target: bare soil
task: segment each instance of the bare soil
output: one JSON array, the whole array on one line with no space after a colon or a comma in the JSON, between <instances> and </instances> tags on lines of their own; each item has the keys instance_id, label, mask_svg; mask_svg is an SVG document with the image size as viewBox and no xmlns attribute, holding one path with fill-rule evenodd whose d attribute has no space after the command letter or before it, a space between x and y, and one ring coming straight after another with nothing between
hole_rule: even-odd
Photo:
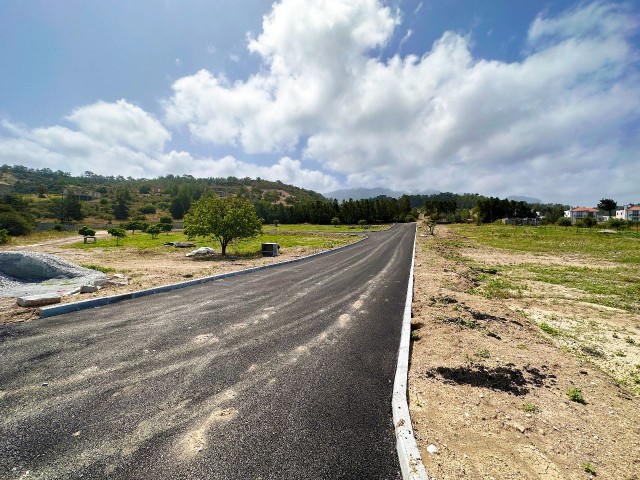
<instances>
[{"instance_id":1,"label":"bare soil","mask_svg":"<svg viewBox=\"0 0 640 480\"><path fill-rule=\"evenodd\" d=\"M438 226L435 234L417 237L413 315L413 337L409 384L409 403L418 446L431 479L583 479L587 478L640 479L640 397L618 380L640 365L640 348L635 339L640 343L640 320L638 316L621 310L573 301L578 296L568 288L532 281L523 292L504 299L491 299L472 293L477 282L469 266L527 263L570 265L576 258L514 253L462 242L446 226ZM538 325L541 320L557 328L572 329L573 335L556 338L543 332ZM580 390L585 403L573 402L568 394L571 388ZM430 445L436 446L437 453L427 453ZM616 355L623 348L625 357Z\"/></svg>"}]
</instances>

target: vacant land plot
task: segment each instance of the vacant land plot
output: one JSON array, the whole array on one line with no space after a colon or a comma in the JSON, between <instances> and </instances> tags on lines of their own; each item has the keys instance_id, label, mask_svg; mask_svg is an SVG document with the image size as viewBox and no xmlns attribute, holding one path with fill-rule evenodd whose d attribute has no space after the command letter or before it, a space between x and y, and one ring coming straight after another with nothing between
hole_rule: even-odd
<instances>
[{"instance_id":1,"label":"vacant land plot","mask_svg":"<svg viewBox=\"0 0 640 480\"><path fill-rule=\"evenodd\" d=\"M640 283L640 238L634 233L608 235L562 228L509 227L493 225L437 227L435 236L417 237L413 348L410 378L410 407L424 461L432 478L558 478L582 479L591 477L630 479L640 478ZM438 453L427 453L428 445L436 446Z\"/></svg>"}]
</instances>

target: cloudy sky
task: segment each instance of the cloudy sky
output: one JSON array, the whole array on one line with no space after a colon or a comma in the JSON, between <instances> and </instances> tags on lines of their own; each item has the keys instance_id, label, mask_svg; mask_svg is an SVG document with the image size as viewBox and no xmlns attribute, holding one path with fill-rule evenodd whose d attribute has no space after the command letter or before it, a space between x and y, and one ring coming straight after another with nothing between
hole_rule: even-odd
<instances>
[{"instance_id":1,"label":"cloudy sky","mask_svg":"<svg viewBox=\"0 0 640 480\"><path fill-rule=\"evenodd\" d=\"M636 2L515 1L511 0L281 0L272 4L265 0L64 0L1 0L0 17L0 162L57 170L150 178L170 173L220 177L261 177L324 192L341 188L382 186L410 193L427 190L480 193L493 196L529 195L551 202L592 205L605 196L623 203L640 201L640 5Z\"/></svg>"}]
</instances>

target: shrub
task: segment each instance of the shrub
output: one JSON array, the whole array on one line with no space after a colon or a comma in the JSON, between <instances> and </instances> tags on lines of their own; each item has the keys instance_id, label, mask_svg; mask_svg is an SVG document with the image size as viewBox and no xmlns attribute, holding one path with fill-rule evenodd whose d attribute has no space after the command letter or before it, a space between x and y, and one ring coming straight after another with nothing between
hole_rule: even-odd
<instances>
[{"instance_id":1,"label":"shrub","mask_svg":"<svg viewBox=\"0 0 640 480\"><path fill-rule=\"evenodd\" d=\"M52 231L55 231L60 232L64 230L64 227L58 223L51 228Z\"/></svg>"},{"instance_id":2,"label":"shrub","mask_svg":"<svg viewBox=\"0 0 640 480\"><path fill-rule=\"evenodd\" d=\"M568 391L568 395L570 400L578 403L584 404L586 403L581 390L580 389L575 387L571 387Z\"/></svg>"},{"instance_id":3,"label":"shrub","mask_svg":"<svg viewBox=\"0 0 640 480\"><path fill-rule=\"evenodd\" d=\"M165 215L163 216L161 216L159 220L161 224L172 224L173 220L171 216Z\"/></svg>"},{"instance_id":4,"label":"shrub","mask_svg":"<svg viewBox=\"0 0 640 480\"><path fill-rule=\"evenodd\" d=\"M3 245L9 242L11 238L11 237L6 229L0 229L0 245Z\"/></svg>"},{"instance_id":5,"label":"shrub","mask_svg":"<svg viewBox=\"0 0 640 480\"><path fill-rule=\"evenodd\" d=\"M86 237L87 236L95 236L96 231L95 230L90 228L85 225L83 227L78 230L78 233Z\"/></svg>"},{"instance_id":6,"label":"shrub","mask_svg":"<svg viewBox=\"0 0 640 480\"><path fill-rule=\"evenodd\" d=\"M143 214L155 214L156 212L156 208L154 205L150 204L146 204L139 208L139 211Z\"/></svg>"},{"instance_id":7,"label":"shrub","mask_svg":"<svg viewBox=\"0 0 640 480\"><path fill-rule=\"evenodd\" d=\"M0 229L3 229L7 231L9 235L14 236L26 235L32 231L32 227L29 221L25 217L14 211L6 211L0 213Z\"/></svg>"}]
</instances>

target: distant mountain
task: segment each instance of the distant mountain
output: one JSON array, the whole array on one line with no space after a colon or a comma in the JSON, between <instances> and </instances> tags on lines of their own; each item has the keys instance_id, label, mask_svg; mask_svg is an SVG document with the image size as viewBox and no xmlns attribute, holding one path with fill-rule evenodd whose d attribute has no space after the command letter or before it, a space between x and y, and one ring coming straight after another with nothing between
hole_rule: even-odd
<instances>
[{"instance_id":1,"label":"distant mountain","mask_svg":"<svg viewBox=\"0 0 640 480\"><path fill-rule=\"evenodd\" d=\"M543 203L541 199L533 197L521 196L508 196L507 199L511 201L522 201L528 203Z\"/></svg>"},{"instance_id":2,"label":"distant mountain","mask_svg":"<svg viewBox=\"0 0 640 480\"><path fill-rule=\"evenodd\" d=\"M363 188L343 189L330 192L324 194L325 197L331 199L336 198L339 202L350 199L357 200L373 198L380 196L386 196L394 198L398 198L405 194L411 195L416 194L429 195L437 192L433 190L428 190L424 192L401 192L382 187L378 187L374 188Z\"/></svg>"}]
</instances>

